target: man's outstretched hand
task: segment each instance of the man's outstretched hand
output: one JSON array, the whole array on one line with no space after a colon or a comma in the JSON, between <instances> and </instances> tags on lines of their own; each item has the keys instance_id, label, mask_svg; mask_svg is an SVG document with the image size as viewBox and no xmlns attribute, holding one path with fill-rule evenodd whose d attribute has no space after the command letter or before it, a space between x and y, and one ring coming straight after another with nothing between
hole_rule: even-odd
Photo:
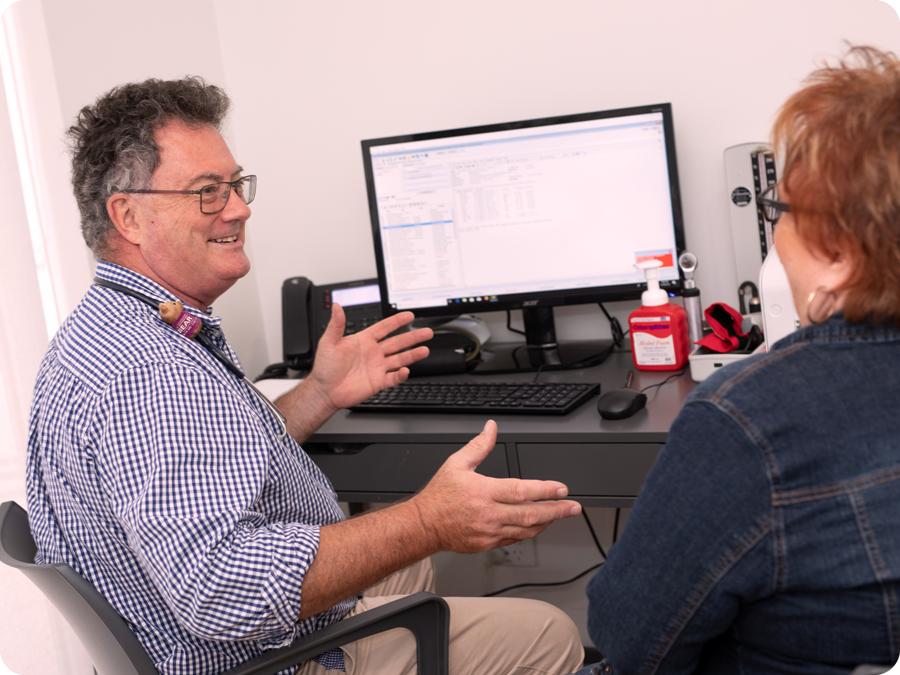
<instances>
[{"instance_id":1,"label":"man's outstretched hand","mask_svg":"<svg viewBox=\"0 0 900 675\"><path fill-rule=\"evenodd\" d=\"M405 381L409 375L409 365L426 357L430 351L424 346L413 347L432 338L433 332L428 327L387 337L392 333L410 323L415 316L410 312L402 312L387 318L355 334L344 336L346 317L340 305L334 303L331 319L319 341L312 371L302 383L275 402L288 420L288 432L299 442L303 442L337 411L358 404L376 393Z\"/></svg>"},{"instance_id":2,"label":"man's outstretched hand","mask_svg":"<svg viewBox=\"0 0 900 675\"><path fill-rule=\"evenodd\" d=\"M492 549L536 536L556 520L580 514L582 508L577 502L563 499L569 491L561 482L551 481L489 478L474 471L496 444L497 426L493 420L487 422L482 432L464 447L449 457L425 488L410 500L418 509L425 531L436 539L433 546L437 550L450 550L460 552L474 552Z\"/></svg>"},{"instance_id":3,"label":"man's outstretched hand","mask_svg":"<svg viewBox=\"0 0 900 675\"><path fill-rule=\"evenodd\" d=\"M582 509L577 502L561 499L568 494L567 486L555 481L547 481L489 478L474 471L493 448L497 437L497 424L490 420L480 434L464 447L449 457L425 488L409 500L344 521L321 527L319 548L304 581L304 595L300 619L311 616L368 587L394 572L438 551L477 552L517 542L539 534L555 520L580 514Z\"/></svg>"},{"instance_id":4,"label":"man's outstretched hand","mask_svg":"<svg viewBox=\"0 0 900 675\"><path fill-rule=\"evenodd\" d=\"M335 411L358 404L376 393L405 381L409 374L409 365L426 357L430 351L422 345L410 350L414 345L429 340L433 335L431 329L425 328L388 337L393 332L411 322L415 316L410 312L398 313L352 335L344 336L346 317L340 305L334 303L332 317L318 344L314 366L309 378L320 394L328 400Z\"/></svg>"}]
</instances>

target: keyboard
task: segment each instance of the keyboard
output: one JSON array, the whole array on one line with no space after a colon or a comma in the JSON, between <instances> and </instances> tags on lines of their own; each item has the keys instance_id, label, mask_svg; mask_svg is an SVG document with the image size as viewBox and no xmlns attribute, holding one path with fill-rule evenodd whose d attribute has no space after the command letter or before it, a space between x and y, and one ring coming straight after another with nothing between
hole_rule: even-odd
<instances>
[{"instance_id":1,"label":"keyboard","mask_svg":"<svg viewBox=\"0 0 900 675\"><path fill-rule=\"evenodd\" d=\"M600 383L518 383L474 382L462 383L407 382L386 390L349 409L355 411L396 412L481 413L504 413L538 415L566 415L599 392Z\"/></svg>"}]
</instances>

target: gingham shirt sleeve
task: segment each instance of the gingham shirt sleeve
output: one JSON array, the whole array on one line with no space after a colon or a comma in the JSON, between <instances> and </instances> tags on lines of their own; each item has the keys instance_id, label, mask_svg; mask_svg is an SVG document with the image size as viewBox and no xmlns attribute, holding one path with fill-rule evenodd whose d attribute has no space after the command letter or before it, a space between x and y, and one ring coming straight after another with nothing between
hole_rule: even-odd
<instances>
[{"instance_id":1,"label":"gingham shirt sleeve","mask_svg":"<svg viewBox=\"0 0 900 675\"><path fill-rule=\"evenodd\" d=\"M178 364L150 364L121 373L103 397L89 444L97 449L98 474L131 547L182 626L192 634L210 640L272 640L276 643L294 636L301 605L303 579L316 554L319 540L319 526L272 520L255 507L258 501L291 497L265 494L271 488L270 441L255 410L240 400L240 391L223 385L201 369Z\"/></svg>"}]
</instances>

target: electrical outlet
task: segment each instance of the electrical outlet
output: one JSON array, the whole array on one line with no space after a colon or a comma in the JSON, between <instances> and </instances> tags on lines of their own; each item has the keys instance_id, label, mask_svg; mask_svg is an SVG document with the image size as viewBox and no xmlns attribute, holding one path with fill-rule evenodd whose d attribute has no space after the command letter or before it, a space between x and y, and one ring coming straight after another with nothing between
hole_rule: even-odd
<instances>
[{"instance_id":1,"label":"electrical outlet","mask_svg":"<svg viewBox=\"0 0 900 675\"><path fill-rule=\"evenodd\" d=\"M535 544L533 539L530 539L498 549L498 551L504 552L504 558L500 564L507 566L525 566L530 567L537 566L536 549Z\"/></svg>"}]
</instances>

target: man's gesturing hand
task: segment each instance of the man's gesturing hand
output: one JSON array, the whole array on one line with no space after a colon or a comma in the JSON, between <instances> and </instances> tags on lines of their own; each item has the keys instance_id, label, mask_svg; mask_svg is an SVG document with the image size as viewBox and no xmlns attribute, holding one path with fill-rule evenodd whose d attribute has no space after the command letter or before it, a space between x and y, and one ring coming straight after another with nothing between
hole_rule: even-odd
<instances>
[{"instance_id":1,"label":"man's gesturing hand","mask_svg":"<svg viewBox=\"0 0 900 675\"><path fill-rule=\"evenodd\" d=\"M497 425L489 420L481 434L448 459L425 488L412 499L320 528L320 546L306 576L301 618L311 616L368 587L396 571L441 550L473 552L491 549L535 536L555 520L580 514L582 508L574 501L535 501L558 499L567 495L567 488L559 482L487 478L474 472L496 443Z\"/></svg>"},{"instance_id":2,"label":"man's gesturing hand","mask_svg":"<svg viewBox=\"0 0 900 675\"><path fill-rule=\"evenodd\" d=\"M424 489L410 500L418 510L427 537L434 538L434 550L450 550L460 552L474 552L492 549L533 537L541 532L555 520L580 514L582 506L571 500L551 501L567 496L568 490L564 484L554 481L547 481L491 478L480 475L475 470L495 445L498 427L494 421L488 421L481 434L449 458Z\"/></svg>"},{"instance_id":3,"label":"man's gesturing hand","mask_svg":"<svg viewBox=\"0 0 900 675\"><path fill-rule=\"evenodd\" d=\"M384 389L405 381L409 373L407 366L429 355L427 346L404 351L418 343L431 339L433 332L426 328L404 333L388 338L389 334L411 322L415 316L409 312L402 312L387 318L360 332L347 336L343 336L346 320L343 308L334 303L332 317L319 342L314 366L309 378L322 397L329 402L334 411L355 405Z\"/></svg>"}]
</instances>

